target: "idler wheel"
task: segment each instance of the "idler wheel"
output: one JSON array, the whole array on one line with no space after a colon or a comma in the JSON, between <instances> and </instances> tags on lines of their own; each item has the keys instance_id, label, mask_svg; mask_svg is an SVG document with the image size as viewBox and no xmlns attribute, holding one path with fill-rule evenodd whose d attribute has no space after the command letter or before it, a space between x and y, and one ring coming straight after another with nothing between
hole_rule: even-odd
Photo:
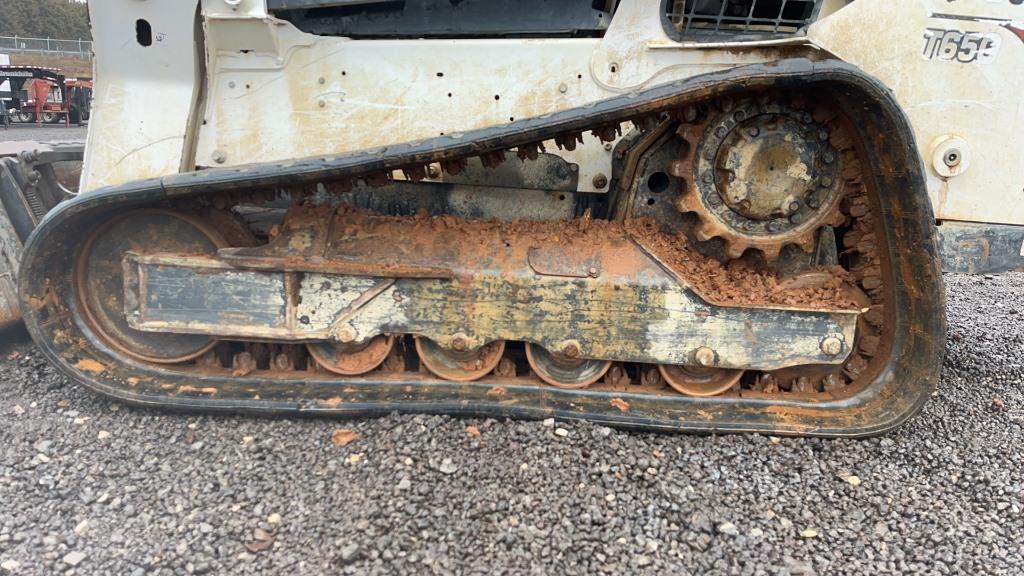
<instances>
[{"instance_id":1,"label":"idler wheel","mask_svg":"<svg viewBox=\"0 0 1024 576\"><path fill-rule=\"evenodd\" d=\"M723 393L733 387L740 379L745 371L740 369L735 370L710 367L703 367L680 365L659 365L658 368L666 382L675 390L686 395L700 397L714 396Z\"/></svg>"},{"instance_id":2,"label":"idler wheel","mask_svg":"<svg viewBox=\"0 0 1024 576\"><path fill-rule=\"evenodd\" d=\"M545 382L557 387L567 389L579 389L587 387L602 378L612 365L612 361L576 358L571 358L561 354L553 353L538 345L526 343L526 356L529 364L535 373Z\"/></svg>"},{"instance_id":3,"label":"idler wheel","mask_svg":"<svg viewBox=\"0 0 1024 576\"><path fill-rule=\"evenodd\" d=\"M74 271L76 296L84 312L84 317L89 327L114 349L139 360L167 364L188 361L204 354L216 344L216 340L206 335L176 334L140 331L130 327L125 316L123 258L127 252L212 255L228 245L221 235L203 219L167 210L137 210L118 217L94 231L85 241L77 257Z\"/></svg>"},{"instance_id":4,"label":"idler wheel","mask_svg":"<svg viewBox=\"0 0 1024 576\"><path fill-rule=\"evenodd\" d=\"M494 341L475 349L465 350L455 350L443 348L432 340L422 337L415 337L415 344L417 352L422 363L431 373L445 380L458 381L472 381L484 377L495 369L502 358L505 346L505 341Z\"/></svg>"},{"instance_id":5,"label":"idler wheel","mask_svg":"<svg viewBox=\"0 0 1024 576\"><path fill-rule=\"evenodd\" d=\"M370 372L382 364L387 358L394 346L394 337L390 335L380 335L360 344L349 344L329 341L311 343L307 345L308 352L320 366L329 371L340 375L351 376L361 375Z\"/></svg>"}]
</instances>

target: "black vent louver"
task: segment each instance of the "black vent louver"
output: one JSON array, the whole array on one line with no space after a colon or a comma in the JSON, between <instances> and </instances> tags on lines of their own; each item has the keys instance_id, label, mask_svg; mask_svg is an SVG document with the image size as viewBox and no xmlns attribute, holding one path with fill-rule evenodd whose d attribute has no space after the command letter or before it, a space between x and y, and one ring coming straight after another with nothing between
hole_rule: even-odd
<instances>
[{"instance_id":1,"label":"black vent louver","mask_svg":"<svg viewBox=\"0 0 1024 576\"><path fill-rule=\"evenodd\" d=\"M667 16L671 27L680 39L707 40L717 37L728 37L745 36L761 38L794 35L816 19L822 0L667 0Z\"/></svg>"}]
</instances>

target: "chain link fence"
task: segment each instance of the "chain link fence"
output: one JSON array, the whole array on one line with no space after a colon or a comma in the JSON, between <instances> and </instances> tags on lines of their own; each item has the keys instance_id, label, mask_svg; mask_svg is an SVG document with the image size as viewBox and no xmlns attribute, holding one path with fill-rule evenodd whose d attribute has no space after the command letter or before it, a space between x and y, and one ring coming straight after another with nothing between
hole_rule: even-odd
<instances>
[{"instance_id":1,"label":"chain link fence","mask_svg":"<svg viewBox=\"0 0 1024 576\"><path fill-rule=\"evenodd\" d=\"M90 58L92 51L92 42L88 40L74 40L43 38L34 38L14 36L0 36L0 52L8 53L15 52L40 53L62 55L77 55Z\"/></svg>"}]
</instances>

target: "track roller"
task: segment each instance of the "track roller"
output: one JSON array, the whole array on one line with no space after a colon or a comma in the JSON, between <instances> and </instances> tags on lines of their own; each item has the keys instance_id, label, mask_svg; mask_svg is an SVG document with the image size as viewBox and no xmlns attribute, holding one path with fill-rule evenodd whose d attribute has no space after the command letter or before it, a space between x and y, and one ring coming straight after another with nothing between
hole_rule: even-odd
<instances>
[{"instance_id":1,"label":"track roller","mask_svg":"<svg viewBox=\"0 0 1024 576\"><path fill-rule=\"evenodd\" d=\"M733 387L740 379L745 370L732 370L719 368L676 365L658 365L659 370L662 376L671 387L682 394L699 397L714 396L723 393Z\"/></svg>"},{"instance_id":2,"label":"track roller","mask_svg":"<svg viewBox=\"0 0 1024 576\"><path fill-rule=\"evenodd\" d=\"M415 337L416 350L422 363L430 372L439 377L447 380L463 382L477 380L487 375L497 367L502 358L505 346L505 341L495 341L475 349L461 351L443 348L429 338Z\"/></svg>"},{"instance_id":3,"label":"track roller","mask_svg":"<svg viewBox=\"0 0 1024 576\"><path fill-rule=\"evenodd\" d=\"M395 337L388 335L380 335L362 344L356 345L333 342L319 342L307 344L307 348L310 354L320 366L329 371L338 374L351 376L364 374L370 372L382 364L388 357L394 346Z\"/></svg>"},{"instance_id":4,"label":"track roller","mask_svg":"<svg viewBox=\"0 0 1024 576\"><path fill-rule=\"evenodd\" d=\"M578 389L587 387L602 378L612 365L612 361L574 358L550 352L538 345L526 343L526 354L529 364L535 373L544 381L556 387L567 389Z\"/></svg>"}]
</instances>

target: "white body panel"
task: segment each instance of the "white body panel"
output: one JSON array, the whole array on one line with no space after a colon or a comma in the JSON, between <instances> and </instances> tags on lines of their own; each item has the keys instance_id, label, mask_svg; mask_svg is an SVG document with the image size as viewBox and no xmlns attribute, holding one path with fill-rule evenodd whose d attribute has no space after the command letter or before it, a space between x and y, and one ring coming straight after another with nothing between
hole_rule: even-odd
<instances>
[{"instance_id":1,"label":"white body panel","mask_svg":"<svg viewBox=\"0 0 1024 576\"><path fill-rule=\"evenodd\" d=\"M723 68L778 59L780 50L771 46L696 47L673 40L663 31L659 0L623 0L603 39L560 39L356 40L307 34L268 15L261 0L203 0L203 44L184 42L196 25L194 15L179 2L121 0L90 4L97 40L96 95L82 190L202 166L225 166L336 153L453 133L571 108L638 89ZM1024 132L1024 44L1009 27L1015 18L1024 21L1024 7L1005 0L856 0L844 9L842 0L829 0L807 37L785 39L782 44L802 45L808 54L821 48L859 66L890 85L913 122L929 174L929 189L939 218L1024 225L1024 150L1017 135ZM572 152L561 153L580 166L580 190L594 192L593 175L610 173L610 154L594 140ZM966 159L953 176L941 177L931 161L936 140L953 136ZM153 17L153 32L165 31L166 51L136 45L133 21ZM974 61L943 60L953 39L959 49L975 40L988 43L973 54ZM943 49L926 59L926 35L937 29L960 31L960 37L941 38ZM199 98L194 49L205 50L204 94ZM932 13L997 18L981 21L932 17Z\"/></svg>"}]
</instances>

